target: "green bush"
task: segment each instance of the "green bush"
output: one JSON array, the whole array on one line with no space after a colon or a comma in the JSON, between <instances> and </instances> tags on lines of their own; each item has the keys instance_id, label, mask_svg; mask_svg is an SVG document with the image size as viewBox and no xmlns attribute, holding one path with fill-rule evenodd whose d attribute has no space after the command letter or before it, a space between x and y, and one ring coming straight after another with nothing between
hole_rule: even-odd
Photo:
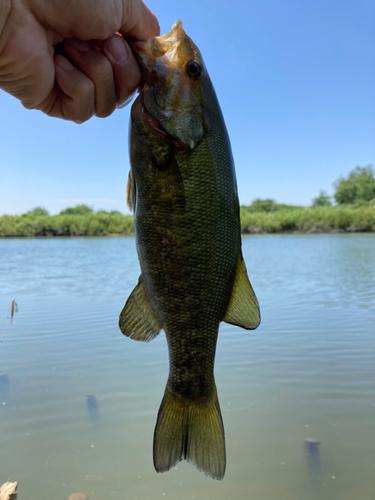
<instances>
[{"instance_id":1,"label":"green bush","mask_svg":"<svg viewBox=\"0 0 375 500\"><path fill-rule=\"evenodd\" d=\"M15 225L15 216L14 216L5 215L0 217L0 237L12 236L16 236Z\"/></svg>"},{"instance_id":2,"label":"green bush","mask_svg":"<svg viewBox=\"0 0 375 500\"><path fill-rule=\"evenodd\" d=\"M246 212L246 207L241 207L241 229L243 233L282 232L290 231L311 232L328 232L334 230L354 232L357 231L375 231L375 204L373 208L368 202L366 206L344 205L319 207L312 207L296 208L289 210L285 210L266 213L264 212Z\"/></svg>"},{"instance_id":3,"label":"green bush","mask_svg":"<svg viewBox=\"0 0 375 500\"><path fill-rule=\"evenodd\" d=\"M319 195L319 196L313 199L312 202L312 206L317 207L326 206L330 206L332 205L331 198L324 190L320 190Z\"/></svg>"},{"instance_id":4,"label":"green bush","mask_svg":"<svg viewBox=\"0 0 375 500\"><path fill-rule=\"evenodd\" d=\"M355 203L356 201L363 200L369 202L375 198L375 179L374 170L371 165L364 167L358 166L350 172L347 178L340 177L334 184L336 191L334 195L336 202L340 204L346 204Z\"/></svg>"},{"instance_id":5,"label":"green bush","mask_svg":"<svg viewBox=\"0 0 375 500\"><path fill-rule=\"evenodd\" d=\"M375 202L359 201L353 204L342 204L335 206L324 206L302 207L274 204L258 203L254 204L259 207L259 211L254 211L254 205L240 207L241 229L242 233L269 233L298 231L303 232L322 232L335 230L352 232L359 231L375 231ZM67 236L102 236L110 234L134 234L134 220L132 215L124 215L116 211L110 212L100 211L96 213L90 212L84 215L80 214L38 215L28 213L20 216L13 216L5 215L0 217L0 237ZM269 210L272 206L276 209Z\"/></svg>"},{"instance_id":6,"label":"green bush","mask_svg":"<svg viewBox=\"0 0 375 500\"><path fill-rule=\"evenodd\" d=\"M61 214L53 216L41 215L37 215L28 213L21 216L13 216L5 215L0 217L0 237L10 237L57 236L103 236L109 234L130 234L134 233L134 221L132 215L124 215L118 212L108 213L104 211L94 213L87 213L86 215L72 214Z\"/></svg>"},{"instance_id":7,"label":"green bush","mask_svg":"<svg viewBox=\"0 0 375 500\"><path fill-rule=\"evenodd\" d=\"M85 215L94 213L93 209L85 204L80 204L82 205L77 205L74 207L69 207L61 211L59 215Z\"/></svg>"},{"instance_id":8,"label":"green bush","mask_svg":"<svg viewBox=\"0 0 375 500\"><path fill-rule=\"evenodd\" d=\"M241 206L241 213L247 212L245 213L273 212L283 210L289 210L299 208L301 208L297 206L284 204L277 204L274 200L270 199L263 199L265 200L259 199L254 199L250 206Z\"/></svg>"},{"instance_id":9,"label":"green bush","mask_svg":"<svg viewBox=\"0 0 375 500\"><path fill-rule=\"evenodd\" d=\"M27 212L25 215L43 216L48 216L49 214L48 210L44 209L46 208L40 207L38 206Z\"/></svg>"}]
</instances>

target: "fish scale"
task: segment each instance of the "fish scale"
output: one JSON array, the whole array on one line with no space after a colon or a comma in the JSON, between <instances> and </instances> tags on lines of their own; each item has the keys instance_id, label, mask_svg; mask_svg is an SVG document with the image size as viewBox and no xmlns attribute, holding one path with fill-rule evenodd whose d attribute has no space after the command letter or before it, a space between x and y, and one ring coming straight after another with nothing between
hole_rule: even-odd
<instances>
[{"instance_id":1,"label":"fish scale","mask_svg":"<svg viewBox=\"0 0 375 500\"><path fill-rule=\"evenodd\" d=\"M184 32L181 22L177 21L168 34L145 42L132 42L131 46L140 65L143 79L142 90L131 109L130 158L131 168L128 191L134 212L137 250L142 274L120 316L119 326L124 335L139 341L151 341L163 328L167 339L169 354L169 374L154 433L154 464L157 472L165 472L183 459L195 464L197 468L215 479L223 479L226 465L224 430L214 377L214 364L219 325L222 320L249 329L257 328L260 320L258 303L249 281L241 251L239 207L234 165L229 139L218 101L198 48Z\"/></svg>"}]
</instances>

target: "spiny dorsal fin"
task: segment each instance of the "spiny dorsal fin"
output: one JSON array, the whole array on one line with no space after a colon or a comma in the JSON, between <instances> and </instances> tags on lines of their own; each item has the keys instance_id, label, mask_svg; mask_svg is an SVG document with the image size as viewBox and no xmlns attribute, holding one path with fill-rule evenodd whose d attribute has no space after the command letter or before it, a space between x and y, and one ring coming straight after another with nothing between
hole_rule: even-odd
<instances>
[{"instance_id":1,"label":"spiny dorsal fin","mask_svg":"<svg viewBox=\"0 0 375 500\"><path fill-rule=\"evenodd\" d=\"M126 204L129 211L133 212L134 205L133 194L132 178L131 171L129 171L126 189Z\"/></svg>"},{"instance_id":2,"label":"spiny dorsal fin","mask_svg":"<svg viewBox=\"0 0 375 500\"><path fill-rule=\"evenodd\" d=\"M141 274L138 284L134 289L130 295L120 315L119 322L120 329L124 335L138 341L144 342L148 342L155 338L162 328L150 303L146 292L143 280Z\"/></svg>"},{"instance_id":3,"label":"spiny dorsal fin","mask_svg":"<svg viewBox=\"0 0 375 500\"><path fill-rule=\"evenodd\" d=\"M246 266L241 253L240 252L237 261L236 274L231 296L227 310L223 319L223 321L248 329L256 329L260 322L260 314L258 301L250 283L247 273Z\"/></svg>"}]
</instances>

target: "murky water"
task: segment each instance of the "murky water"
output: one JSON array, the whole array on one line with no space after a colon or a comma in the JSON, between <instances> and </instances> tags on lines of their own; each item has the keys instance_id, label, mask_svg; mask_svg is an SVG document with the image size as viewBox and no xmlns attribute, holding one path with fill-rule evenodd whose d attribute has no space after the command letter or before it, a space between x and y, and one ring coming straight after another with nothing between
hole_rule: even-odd
<instances>
[{"instance_id":1,"label":"murky water","mask_svg":"<svg viewBox=\"0 0 375 500\"><path fill-rule=\"evenodd\" d=\"M65 500L74 492L86 493L90 500L135 499L269 500L373 500L375 496L375 234L361 235L268 235L243 238L243 250L250 276L261 305L262 325L252 333L223 323L220 330L215 373L226 432L227 452L227 473L222 483L210 479L185 462L162 476L155 473L152 462L152 439L156 416L164 390L168 369L166 342L163 334L147 345L123 337L117 326L117 317L139 274L134 238L0 240L0 334L13 297L19 306L14 325L7 324L0 347L0 374L8 374L9 381L0 382L0 484L8 480L19 482L19 500ZM321 441L317 451L308 453L303 445L306 437Z\"/></svg>"}]
</instances>

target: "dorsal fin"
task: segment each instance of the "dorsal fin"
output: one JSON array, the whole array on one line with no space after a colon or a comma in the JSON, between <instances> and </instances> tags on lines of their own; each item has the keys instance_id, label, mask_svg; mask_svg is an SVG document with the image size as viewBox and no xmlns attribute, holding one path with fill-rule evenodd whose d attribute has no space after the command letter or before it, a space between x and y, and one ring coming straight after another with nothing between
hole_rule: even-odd
<instances>
[{"instance_id":1,"label":"dorsal fin","mask_svg":"<svg viewBox=\"0 0 375 500\"><path fill-rule=\"evenodd\" d=\"M132 174L130 169L128 176L127 184L126 189L126 204L129 211L134 212L134 208L135 198L134 194L135 189L135 185L133 186L134 182L132 179Z\"/></svg>"},{"instance_id":2,"label":"dorsal fin","mask_svg":"<svg viewBox=\"0 0 375 500\"><path fill-rule=\"evenodd\" d=\"M237 260L236 273L231 296L223 321L247 329L256 329L260 322L260 314L258 301L248 278L245 262L240 251Z\"/></svg>"}]
</instances>

